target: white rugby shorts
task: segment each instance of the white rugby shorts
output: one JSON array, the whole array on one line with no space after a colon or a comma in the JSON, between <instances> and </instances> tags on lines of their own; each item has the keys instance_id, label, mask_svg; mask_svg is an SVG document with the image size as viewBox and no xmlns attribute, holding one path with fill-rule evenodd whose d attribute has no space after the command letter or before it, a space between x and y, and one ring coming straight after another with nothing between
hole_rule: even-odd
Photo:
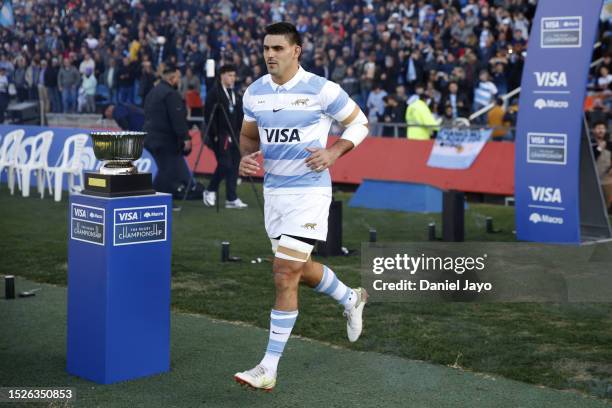
<instances>
[{"instance_id":1,"label":"white rugby shorts","mask_svg":"<svg viewBox=\"0 0 612 408\"><path fill-rule=\"evenodd\" d=\"M313 193L306 194L264 194L265 203L264 208L265 228L270 239L274 239L279 237L284 234L299 237L309 238L322 241L326 241L328 226L328 217L331 200L331 196Z\"/></svg>"}]
</instances>

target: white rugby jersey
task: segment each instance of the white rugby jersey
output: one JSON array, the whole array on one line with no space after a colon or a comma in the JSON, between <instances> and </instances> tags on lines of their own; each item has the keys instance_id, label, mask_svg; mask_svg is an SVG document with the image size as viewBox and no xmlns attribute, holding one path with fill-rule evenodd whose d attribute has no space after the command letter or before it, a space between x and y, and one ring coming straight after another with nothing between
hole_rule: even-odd
<instances>
[{"instance_id":1,"label":"white rugby jersey","mask_svg":"<svg viewBox=\"0 0 612 408\"><path fill-rule=\"evenodd\" d=\"M339 85L324 78L306 71L301 66L295 76L285 84L279 85L272 81L270 74L263 76L249 86L243 96L244 120L257 122L264 161L264 193L269 194L294 194L317 193L331 195L331 177L327 169L320 173L310 170L304 162L311 153L304 149L308 147L326 148L328 134L333 120L342 121L352 113L356 105Z\"/></svg>"}]
</instances>

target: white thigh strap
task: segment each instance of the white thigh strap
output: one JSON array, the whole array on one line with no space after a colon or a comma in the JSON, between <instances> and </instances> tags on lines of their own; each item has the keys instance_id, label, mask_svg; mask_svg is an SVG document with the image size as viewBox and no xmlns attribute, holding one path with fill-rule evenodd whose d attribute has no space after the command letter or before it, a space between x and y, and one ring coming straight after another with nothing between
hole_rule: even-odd
<instances>
[{"instance_id":1,"label":"white thigh strap","mask_svg":"<svg viewBox=\"0 0 612 408\"><path fill-rule=\"evenodd\" d=\"M313 249L314 246L294 238L282 234L275 253L276 257L283 259L300 262L307 262Z\"/></svg>"}]
</instances>

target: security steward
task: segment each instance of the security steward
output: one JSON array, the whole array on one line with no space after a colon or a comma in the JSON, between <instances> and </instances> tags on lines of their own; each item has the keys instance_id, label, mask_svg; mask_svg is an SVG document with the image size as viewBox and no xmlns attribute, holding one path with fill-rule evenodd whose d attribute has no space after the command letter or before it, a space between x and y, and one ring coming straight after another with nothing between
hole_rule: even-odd
<instances>
[{"instance_id":1,"label":"security steward","mask_svg":"<svg viewBox=\"0 0 612 408\"><path fill-rule=\"evenodd\" d=\"M215 206L219 184L225 177L226 183L226 195L225 208L242 209L248 206L237 197L236 190L238 175L238 169L241 158L239 148L239 138L243 117L242 96L234 88L236 80L236 68L231 65L225 65L220 68L220 79L207 94L205 105L205 124L210 123L209 131L205 138L206 145L216 154L217 166L207 189L203 194L203 201L206 206ZM233 131L234 139L231 134L230 125Z\"/></svg>"},{"instance_id":2,"label":"security steward","mask_svg":"<svg viewBox=\"0 0 612 408\"><path fill-rule=\"evenodd\" d=\"M185 104L177 89L180 81L180 71L174 66L167 66L163 71L161 80L146 96L144 106L144 130L147 134L145 141L145 146L155 160L158 170L152 185L156 191L175 194L181 186L186 186L190 179L190 173L184 158L191 150L191 139L188 132L187 116Z\"/></svg>"}]
</instances>

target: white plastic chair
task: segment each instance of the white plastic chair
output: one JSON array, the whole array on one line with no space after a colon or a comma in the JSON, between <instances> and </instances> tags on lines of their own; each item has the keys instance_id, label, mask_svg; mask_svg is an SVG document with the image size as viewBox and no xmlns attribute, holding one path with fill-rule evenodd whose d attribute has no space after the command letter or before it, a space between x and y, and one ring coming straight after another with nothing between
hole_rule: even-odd
<instances>
[{"instance_id":1,"label":"white plastic chair","mask_svg":"<svg viewBox=\"0 0 612 408\"><path fill-rule=\"evenodd\" d=\"M50 191L51 189L51 181L52 175L54 180L53 191L55 202L61 201L62 193L63 175L68 174L68 187L70 192L75 191L75 176L79 176L79 191L84 188L83 177L82 173L83 165L81 158L88 138L88 134L77 134L67 138L64 143L63 151L58 161L59 165L55 167L49 167L46 173Z\"/></svg>"},{"instance_id":2,"label":"white plastic chair","mask_svg":"<svg viewBox=\"0 0 612 408\"><path fill-rule=\"evenodd\" d=\"M0 148L0 175L5 168L8 170L8 184L11 194L14 194L15 176L15 171L16 157L20 149L21 142L26 132L22 129L16 129L6 134L3 139L3 142Z\"/></svg>"},{"instance_id":3,"label":"white plastic chair","mask_svg":"<svg viewBox=\"0 0 612 408\"><path fill-rule=\"evenodd\" d=\"M45 184L44 179L45 175L49 168L48 163L48 154L53 138L53 131L44 131L36 136L28 138L22 142L19 154L17 160L16 168L19 182L23 197L29 197L31 173L33 171L37 171L37 184L38 190L42 199L44 196L44 190Z\"/></svg>"}]
</instances>

